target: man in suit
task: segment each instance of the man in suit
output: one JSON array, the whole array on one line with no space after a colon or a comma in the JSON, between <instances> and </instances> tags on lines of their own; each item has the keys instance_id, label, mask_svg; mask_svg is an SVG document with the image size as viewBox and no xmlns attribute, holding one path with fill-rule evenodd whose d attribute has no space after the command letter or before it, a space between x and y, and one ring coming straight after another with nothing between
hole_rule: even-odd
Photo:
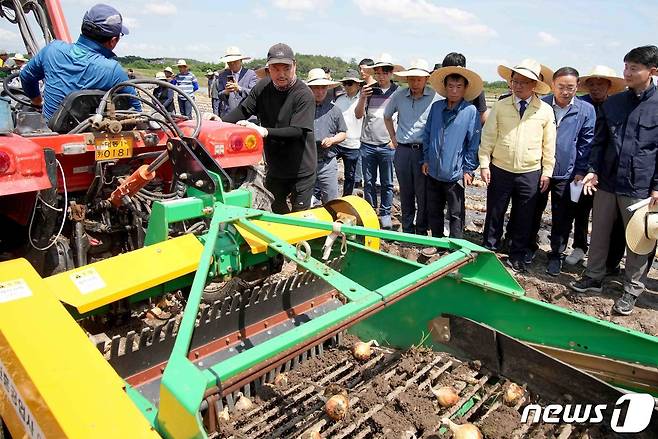
<instances>
[{"instance_id":1,"label":"man in suit","mask_svg":"<svg viewBox=\"0 0 658 439\"><path fill-rule=\"evenodd\" d=\"M254 86L258 81L257 75L253 70L244 68L242 64L243 60L249 60L249 57L242 55L239 48L233 46L227 48L225 56L219 60L226 63L228 67L220 73L214 82L214 87L216 88L219 101L219 116L222 117L226 115L238 106L242 100L246 97Z\"/></svg>"}]
</instances>

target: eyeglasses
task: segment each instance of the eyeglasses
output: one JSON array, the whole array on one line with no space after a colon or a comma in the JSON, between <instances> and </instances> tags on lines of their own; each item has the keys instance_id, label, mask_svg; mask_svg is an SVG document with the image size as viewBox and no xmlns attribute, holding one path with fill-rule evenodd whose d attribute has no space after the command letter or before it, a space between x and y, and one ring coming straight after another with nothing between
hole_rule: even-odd
<instances>
[{"instance_id":1,"label":"eyeglasses","mask_svg":"<svg viewBox=\"0 0 658 439\"><path fill-rule=\"evenodd\" d=\"M577 86L557 86L557 90L561 92L566 92L564 91L571 93L575 92L577 90Z\"/></svg>"},{"instance_id":2,"label":"eyeglasses","mask_svg":"<svg viewBox=\"0 0 658 439\"><path fill-rule=\"evenodd\" d=\"M520 81L512 79L511 81L511 85L514 86L518 86L525 87L533 84L535 82L533 81Z\"/></svg>"}]
</instances>

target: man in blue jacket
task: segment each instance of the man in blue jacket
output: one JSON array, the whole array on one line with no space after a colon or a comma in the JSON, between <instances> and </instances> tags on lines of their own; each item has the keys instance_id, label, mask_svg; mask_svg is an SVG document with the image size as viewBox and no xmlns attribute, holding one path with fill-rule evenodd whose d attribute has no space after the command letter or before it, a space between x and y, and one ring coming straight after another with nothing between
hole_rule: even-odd
<instances>
[{"instance_id":1,"label":"man in blue jacket","mask_svg":"<svg viewBox=\"0 0 658 439\"><path fill-rule=\"evenodd\" d=\"M229 47L226 51L226 55L219 60L227 63L227 68L220 72L213 85L217 91L219 107L219 116L223 117L238 106L242 100L246 97L258 81L258 78L254 70L243 67L243 61L251 59L242 54L239 48L235 47Z\"/></svg>"},{"instance_id":2,"label":"man in blue jacket","mask_svg":"<svg viewBox=\"0 0 658 439\"><path fill-rule=\"evenodd\" d=\"M610 233L620 208L625 227L632 215L626 208L640 200L650 198L650 206L658 206L658 95L652 77L658 73L658 46L643 46L631 50L624 58L624 77L629 90L612 96L604 102L597 118L595 134L589 159L589 172L583 180L585 193L595 192L592 223L592 231L587 269L580 279L570 284L571 288L579 292L592 291L600 293L606 270L606 260L609 248ZM648 261L646 256L636 254L627 247L625 268L624 291L621 297L617 299L613 307L614 312L624 315L631 314L637 298L644 290Z\"/></svg>"},{"instance_id":3,"label":"man in blue jacket","mask_svg":"<svg viewBox=\"0 0 658 439\"><path fill-rule=\"evenodd\" d=\"M110 5L98 4L87 11L83 18L80 37L76 43L72 44L56 40L47 45L30 61L20 73L20 77L24 92L34 105L43 106L43 115L46 120L50 119L68 95L75 91L97 89L107 91L115 85L129 79L127 74L115 58L113 51L122 36L128 34L128 30L122 23L122 15ZM136 109L141 110L141 103L136 99L132 99L131 103ZM44 80L44 94L42 99L39 88L40 80ZM134 87L125 87L123 93L135 94Z\"/></svg>"},{"instance_id":4,"label":"man in blue jacket","mask_svg":"<svg viewBox=\"0 0 658 439\"><path fill-rule=\"evenodd\" d=\"M427 177L427 198L428 220L433 237L444 237L444 209L447 203L450 233L451 238L463 238L465 215L464 187L472 182L474 172L478 165L478 150L481 134L480 115L476 107L469 102L474 99L482 92L483 86L482 80L476 73L459 66L439 68L430 75L430 83L437 93L447 98L432 104L425 127L423 138L423 150L422 171Z\"/></svg>"},{"instance_id":5,"label":"man in blue jacket","mask_svg":"<svg viewBox=\"0 0 658 439\"><path fill-rule=\"evenodd\" d=\"M552 216L551 237L551 249L546 273L557 277L561 270L563 254L568 242L571 220L573 216L570 200L570 182L581 182L587 172L589 155L596 121L596 112L592 105L576 97L579 80L579 72L572 67L563 67L554 72L552 86L553 94L541 98L552 107L555 114L557 128L555 166L548 190L539 193L533 219L529 250L531 254L526 263L532 263L532 254L538 250L537 237L540 228L542 215L547 205L549 192L551 196L551 212Z\"/></svg>"}]
</instances>

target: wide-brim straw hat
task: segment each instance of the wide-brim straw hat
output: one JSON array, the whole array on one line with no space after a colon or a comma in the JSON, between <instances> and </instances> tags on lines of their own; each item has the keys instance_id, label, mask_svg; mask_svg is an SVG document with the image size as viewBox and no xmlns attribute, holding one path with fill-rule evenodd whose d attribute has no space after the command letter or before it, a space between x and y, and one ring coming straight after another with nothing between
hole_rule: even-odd
<instances>
[{"instance_id":1,"label":"wide-brim straw hat","mask_svg":"<svg viewBox=\"0 0 658 439\"><path fill-rule=\"evenodd\" d=\"M171 67L167 67L163 69L163 72L167 72L173 74L173 69Z\"/></svg>"},{"instance_id":2,"label":"wide-brim straw hat","mask_svg":"<svg viewBox=\"0 0 658 439\"><path fill-rule=\"evenodd\" d=\"M240 49L235 46L231 46L226 49L225 55L219 60L225 62L231 62L241 60L249 60L252 58L242 54Z\"/></svg>"},{"instance_id":3,"label":"wide-brim straw hat","mask_svg":"<svg viewBox=\"0 0 658 439\"><path fill-rule=\"evenodd\" d=\"M468 85L464 97L465 101L472 101L482 93L483 89L483 81L478 74L466 68L459 66L451 66L447 67L443 67L436 70L429 76L429 81L433 89L442 96L447 97L447 92L444 83L444 79L451 74L456 74L468 79Z\"/></svg>"},{"instance_id":4,"label":"wide-brim straw hat","mask_svg":"<svg viewBox=\"0 0 658 439\"><path fill-rule=\"evenodd\" d=\"M166 78L166 76L164 72L157 72L155 76L155 79L161 80L165 80Z\"/></svg>"},{"instance_id":5,"label":"wide-brim straw hat","mask_svg":"<svg viewBox=\"0 0 658 439\"><path fill-rule=\"evenodd\" d=\"M553 79L554 71L548 67L542 64L540 64L541 67L540 72L542 79L543 77L542 81L550 87L552 88Z\"/></svg>"},{"instance_id":6,"label":"wide-brim straw hat","mask_svg":"<svg viewBox=\"0 0 658 439\"><path fill-rule=\"evenodd\" d=\"M185 60L184 59L180 59L178 60L176 65L179 66L187 66L187 64Z\"/></svg>"},{"instance_id":7,"label":"wide-brim straw hat","mask_svg":"<svg viewBox=\"0 0 658 439\"><path fill-rule=\"evenodd\" d=\"M658 207L651 208L647 205L635 211L627 225L626 230L626 242L630 250L637 254L642 255L649 254L653 249L656 244L658 237Z\"/></svg>"},{"instance_id":8,"label":"wide-brim straw hat","mask_svg":"<svg viewBox=\"0 0 658 439\"><path fill-rule=\"evenodd\" d=\"M378 67L393 67L393 73L403 71L406 69L402 65L394 63L391 55L387 53L383 53L375 60L373 65L367 67L363 67L364 71L371 75L374 73L374 69Z\"/></svg>"},{"instance_id":9,"label":"wide-brim straw hat","mask_svg":"<svg viewBox=\"0 0 658 439\"><path fill-rule=\"evenodd\" d=\"M266 66L264 66L254 70L258 79L262 79L268 76L268 67Z\"/></svg>"},{"instance_id":10,"label":"wide-brim straw hat","mask_svg":"<svg viewBox=\"0 0 658 439\"><path fill-rule=\"evenodd\" d=\"M326 86L329 88L334 88L341 84L337 81L334 81L327 78L327 75L322 68L315 68L310 70L307 76L306 84L309 86Z\"/></svg>"},{"instance_id":11,"label":"wide-brim straw hat","mask_svg":"<svg viewBox=\"0 0 658 439\"><path fill-rule=\"evenodd\" d=\"M29 60L23 56L24 55L20 53L16 53L11 59L15 61L17 61L28 62Z\"/></svg>"},{"instance_id":12,"label":"wide-brim straw hat","mask_svg":"<svg viewBox=\"0 0 658 439\"><path fill-rule=\"evenodd\" d=\"M416 59L411 62L411 65L408 69L394 73L394 75L399 81L406 82L406 78L411 77L429 77L431 73L431 69L428 62L423 59Z\"/></svg>"},{"instance_id":13,"label":"wide-brim straw hat","mask_svg":"<svg viewBox=\"0 0 658 439\"><path fill-rule=\"evenodd\" d=\"M608 94L612 95L624 91L626 88L626 83L624 79L617 76L616 72L612 68L601 65L597 65L586 75L580 77L579 87L579 91L585 92L589 92L586 82L589 79L597 78L609 80L611 84Z\"/></svg>"},{"instance_id":14,"label":"wide-brim straw hat","mask_svg":"<svg viewBox=\"0 0 658 439\"><path fill-rule=\"evenodd\" d=\"M545 95L551 93L551 87L545 82L540 79L540 74L542 74L542 66L537 61L530 59L525 59L512 67L501 65L499 65L497 70L499 75L509 83L511 83L511 77L513 72L518 74L526 78L537 81L533 91L539 94Z\"/></svg>"}]
</instances>

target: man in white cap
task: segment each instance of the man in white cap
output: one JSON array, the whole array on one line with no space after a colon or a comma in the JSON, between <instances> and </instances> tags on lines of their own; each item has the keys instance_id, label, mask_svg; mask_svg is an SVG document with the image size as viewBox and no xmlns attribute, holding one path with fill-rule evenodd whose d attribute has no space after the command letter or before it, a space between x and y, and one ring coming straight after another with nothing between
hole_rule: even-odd
<instances>
[{"instance_id":1,"label":"man in white cap","mask_svg":"<svg viewBox=\"0 0 658 439\"><path fill-rule=\"evenodd\" d=\"M309 87L297 78L294 53L288 45L279 42L269 49L267 59L269 78L265 78L257 83L245 99L232 111L223 118L225 122L236 123L256 129L264 138L264 150L267 166L265 186L275 196L271 207L275 213L287 213L291 210L287 203L290 196L293 212L309 209L316 179L315 174L317 166L317 151L313 133L314 127L315 99ZM245 120L254 115L258 117L260 126Z\"/></svg>"},{"instance_id":2,"label":"man in white cap","mask_svg":"<svg viewBox=\"0 0 658 439\"><path fill-rule=\"evenodd\" d=\"M362 118L357 118L354 112L356 106L358 102L361 87L364 82L359 76L357 71L349 69L340 81L345 92L337 97L334 104L341 110L347 127L347 136L345 140L336 146L338 158L343 160L344 175L343 196L351 195L354 189L356 176L360 163L360 141L362 126Z\"/></svg>"},{"instance_id":3,"label":"man in white cap","mask_svg":"<svg viewBox=\"0 0 658 439\"><path fill-rule=\"evenodd\" d=\"M339 82L327 79L324 70L320 68L316 68L309 71L306 83L313 93L315 101L314 136L317 149L317 161L316 180L314 198L324 204L338 197L337 154L336 146L346 139L347 127L340 108L336 106L327 98L328 90L339 85Z\"/></svg>"},{"instance_id":4,"label":"man in white cap","mask_svg":"<svg viewBox=\"0 0 658 439\"><path fill-rule=\"evenodd\" d=\"M617 76L616 72L607 66L597 65L592 69L588 75L581 77L579 84L579 91L588 93L579 98L593 105L598 116L603 103L607 100L608 96L624 91L626 86L623 78ZM589 246L588 242L590 214L592 209L593 201L592 195L582 193L574 210L574 225L572 251L565 259L566 264L575 265L582 261L587 253ZM623 223L619 214L610 236L610 248L606 263L607 273L611 275L619 273L620 269L620 263L626 248L624 237Z\"/></svg>"},{"instance_id":5,"label":"man in white cap","mask_svg":"<svg viewBox=\"0 0 658 439\"><path fill-rule=\"evenodd\" d=\"M194 99L194 94L199 88L198 82L196 77L189 69L188 65L184 59L179 59L177 65L179 72L173 79L172 84L176 85L183 91L193 99ZM182 95L178 95L178 102L180 114L189 118L192 118L192 105L190 101Z\"/></svg>"},{"instance_id":6,"label":"man in white cap","mask_svg":"<svg viewBox=\"0 0 658 439\"><path fill-rule=\"evenodd\" d=\"M437 69L430 75L430 82L435 91L446 98L432 104L423 135L423 144L422 171L427 177L427 205L429 226L434 237L444 237L444 211L447 206L451 238L463 239L465 216L465 187L471 183L478 164L477 154L481 136L480 115L476 107L471 103L483 91L483 83L478 74L460 66L450 66Z\"/></svg>"},{"instance_id":7,"label":"man in white cap","mask_svg":"<svg viewBox=\"0 0 658 439\"><path fill-rule=\"evenodd\" d=\"M480 171L482 178L488 186L487 193L487 210L483 234L483 245L492 250L500 250L505 216L511 198L512 203L510 247L508 264L514 271L523 272L527 269L525 259L527 252L531 224L524 213L534 212L538 190L544 191L548 189L555 161L556 122L552 107L539 99L535 93L548 94L551 88L540 80L541 66L536 60L527 59L512 67L498 66L498 74L511 85L513 95L496 102L484 126L479 153Z\"/></svg>"},{"instance_id":8,"label":"man in white cap","mask_svg":"<svg viewBox=\"0 0 658 439\"><path fill-rule=\"evenodd\" d=\"M408 87L398 89L388 102L384 112L384 123L391 139L391 146L395 149L394 158L394 166L400 190L402 231L406 233L413 233L427 236L428 224L426 200L427 185L425 176L421 171L421 165L423 154L423 135L430 108L436 97L436 92L426 85L430 74L430 68L428 62L422 59L412 61L411 68L394 74L400 81L407 82ZM394 125L393 116L397 113L397 130Z\"/></svg>"},{"instance_id":9,"label":"man in white cap","mask_svg":"<svg viewBox=\"0 0 658 439\"><path fill-rule=\"evenodd\" d=\"M379 206L379 216L381 227L385 229L392 229L391 211L393 198L393 162L395 150L391 142L391 137L384 123L384 112L387 104L398 87L395 83L391 81L394 70L400 71L405 69L398 65L394 65L390 54L382 54L377 62L364 70L373 72L376 83L363 86L355 111L356 118L364 118L361 139L361 153L364 183L364 197L375 210ZM379 171L381 198L378 203L376 188L377 171Z\"/></svg>"},{"instance_id":10,"label":"man in white cap","mask_svg":"<svg viewBox=\"0 0 658 439\"><path fill-rule=\"evenodd\" d=\"M128 80L127 73L115 59L114 49L123 35L128 35L128 29L123 25L121 14L111 6L98 4L87 11L83 17L80 37L73 45L60 40L54 40L35 55L21 71L20 78L25 93L35 106L43 106L43 115L46 120L50 119L68 95L73 91L95 89L108 90L117 84ZM131 101L132 106L141 111L141 103L134 97ZM134 87L124 87L123 92L136 95ZM42 98L40 87L42 79L44 83L44 93Z\"/></svg>"},{"instance_id":11,"label":"man in white cap","mask_svg":"<svg viewBox=\"0 0 658 439\"><path fill-rule=\"evenodd\" d=\"M243 55L238 47L232 46L226 49L225 56L219 60L227 64L227 68L219 73L215 85L218 93L219 103L219 114L221 118L237 107L240 102L246 97L258 81L258 78L255 71L251 69L247 69L243 67L243 61L251 58Z\"/></svg>"}]
</instances>

